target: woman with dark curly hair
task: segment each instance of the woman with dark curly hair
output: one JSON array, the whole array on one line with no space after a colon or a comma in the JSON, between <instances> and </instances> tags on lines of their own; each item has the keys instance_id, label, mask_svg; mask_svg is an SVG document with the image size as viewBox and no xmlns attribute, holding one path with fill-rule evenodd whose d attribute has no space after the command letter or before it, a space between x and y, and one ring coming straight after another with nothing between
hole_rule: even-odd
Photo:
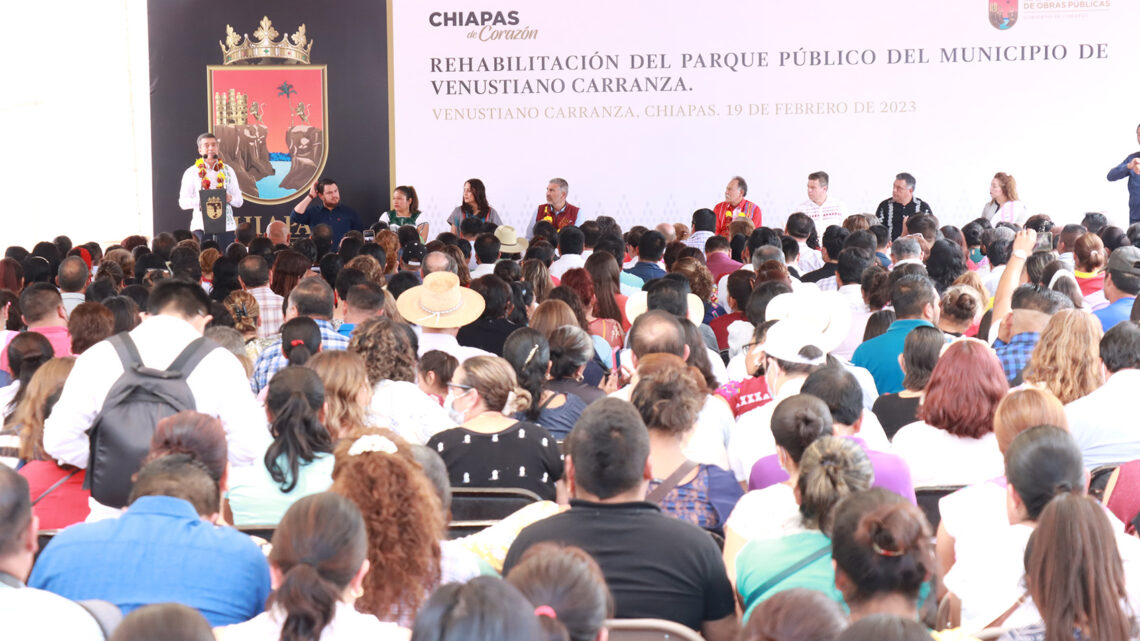
<instances>
[{"instance_id":1,"label":"woman with dark curly hair","mask_svg":"<svg viewBox=\"0 0 1140 641\"><path fill-rule=\"evenodd\" d=\"M388 426L410 442L424 444L434 433L455 425L441 406L419 388L416 383L418 342L409 325L397 322L386 316L380 316L359 324L354 331L348 349L360 355L364 360L368 381L372 387L370 410L372 424Z\"/></svg>"},{"instance_id":2,"label":"woman with dark curly hair","mask_svg":"<svg viewBox=\"0 0 1140 641\"><path fill-rule=\"evenodd\" d=\"M367 558L371 568L363 583L363 594L356 602L356 610L374 615L383 621L395 621L408 626L429 593L437 587L441 573L441 556L440 541L446 526L438 497L407 444L390 433L366 432L355 438L343 439L336 448L332 490L354 502L364 516L368 543Z\"/></svg>"}]
</instances>

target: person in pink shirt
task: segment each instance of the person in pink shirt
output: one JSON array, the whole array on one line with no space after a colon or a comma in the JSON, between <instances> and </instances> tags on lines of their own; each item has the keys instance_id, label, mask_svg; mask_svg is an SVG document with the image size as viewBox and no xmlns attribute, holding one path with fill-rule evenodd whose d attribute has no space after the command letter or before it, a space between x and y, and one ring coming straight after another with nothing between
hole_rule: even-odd
<instances>
[{"instance_id":1,"label":"person in pink shirt","mask_svg":"<svg viewBox=\"0 0 1140 641\"><path fill-rule=\"evenodd\" d=\"M67 327L67 313L58 290L48 283L34 283L24 288L20 295L20 305L28 331L39 333L48 339L54 350L54 356L61 357L71 356L71 339ZM7 345L15 335L11 333L0 355L0 369L11 373L7 352Z\"/></svg>"}]
</instances>

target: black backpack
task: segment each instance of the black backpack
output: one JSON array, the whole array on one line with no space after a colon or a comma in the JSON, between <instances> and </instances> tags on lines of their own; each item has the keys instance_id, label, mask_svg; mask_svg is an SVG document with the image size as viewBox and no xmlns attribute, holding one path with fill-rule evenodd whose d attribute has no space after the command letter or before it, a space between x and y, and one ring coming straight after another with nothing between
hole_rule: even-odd
<instances>
[{"instance_id":1,"label":"black backpack","mask_svg":"<svg viewBox=\"0 0 1140 641\"><path fill-rule=\"evenodd\" d=\"M203 337L194 340L176 357L166 371L144 366L136 346L126 331L108 338L118 354L125 370L112 386L99 413L88 430L90 454L84 487L90 489L93 498L103 504L117 508L126 506L132 486L132 477L139 469L148 451L158 421L180 411L197 409L186 379L202 359L219 345Z\"/></svg>"}]
</instances>

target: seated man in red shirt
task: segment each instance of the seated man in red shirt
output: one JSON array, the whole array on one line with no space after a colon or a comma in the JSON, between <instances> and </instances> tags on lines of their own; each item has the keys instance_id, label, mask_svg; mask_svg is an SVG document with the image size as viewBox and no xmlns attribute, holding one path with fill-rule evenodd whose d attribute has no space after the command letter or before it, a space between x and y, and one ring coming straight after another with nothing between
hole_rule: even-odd
<instances>
[{"instance_id":1,"label":"seated man in red shirt","mask_svg":"<svg viewBox=\"0 0 1140 641\"><path fill-rule=\"evenodd\" d=\"M545 220L554 225L556 231L560 230L566 226L575 224L579 213L579 207L567 203L568 185L567 181L561 178L552 178L549 182L546 192L546 203L538 207L534 219L530 221L526 234L528 238L533 238L532 234L535 223Z\"/></svg>"},{"instance_id":2,"label":"seated man in red shirt","mask_svg":"<svg viewBox=\"0 0 1140 641\"><path fill-rule=\"evenodd\" d=\"M756 204L744 199L747 192L747 184L741 176L735 176L729 182L725 191L725 200L714 207L714 212L717 217L717 223L716 234L727 237L728 233L728 228L733 219L739 217L749 217L757 228L762 227L762 211Z\"/></svg>"}]
</instances>

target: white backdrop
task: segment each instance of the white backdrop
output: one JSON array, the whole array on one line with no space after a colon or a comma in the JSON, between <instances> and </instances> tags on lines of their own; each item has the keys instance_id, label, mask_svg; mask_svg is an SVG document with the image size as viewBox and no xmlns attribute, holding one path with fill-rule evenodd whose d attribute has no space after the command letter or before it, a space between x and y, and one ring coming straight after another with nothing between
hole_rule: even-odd
<instances>
[{"instance_id":1,"label":"white backdrop","mask_svg":"<svg viewBox=\"0 0 1140 641\"><path fill-rule=\"evenodd\" d=\"M741 173L769 223L780 224L806 197L806 174L819 169L831 174L831 194L847 203L852 212L869 211L890 194L893 175L904 170L918 177L917 195L931 203L941 222L961 224L980 214L993 173L1001 170L1016 176L1021 197L1032 213L1047 213L1058 221L1078 221L1085 211L1103 211L1120 226L1128 223L1124 182L1107 183L1105 173L1135 149L1140 103L1134 72L1140 42L1134 36L1140 3L1102 0L1064 1L1023 0L1017 23L1004 32L990 25L984 0L926 3L892 0L709 1L649 0L534 3L393 0L395 183L415 185L435 232L459 201L463 181L478 176L487 184L490 203L510 223L521 227L543 199L547 179L559 175L570 182L570 201L582 207L584 217L612 214L625 226L689 220L692 210L719 202L730 176ZM593 55L618 57L617 69L494 71L495 57L556 56L577 66ZM564 81L562 93L476 95L449 81L496 81L502 79ZM645 79L665 76L687 88L680 92L584 93L573 89L604 78ZM518 17L515 25L432 26L457 11L466 22L470 9ZM754 63L765 52L767 67L708 68L711 53L749 55ZM873 64L810 65L811 51L854 56L875 55ZM633 118L560 118L557 108L615 108ZM981 48L1010 57L1030 57L1020 46L1038 46L1035 60L961 61ZM652 55L671 69L631 69L631 54ZM890 64L891 50L912 49L915 62ZM795 114L819 102L848 113ZM496 108L538 117L507 120L489 118ZM446 71L483 60L491 71ZM524 38L486 40L495 31ZM875 113L855 113L860 103ZM957 63L942 59L956 50ZM699 53L707 68L695 68ZM694 115L666 115L680 109Z\"/></svg>"}]
</instances>

